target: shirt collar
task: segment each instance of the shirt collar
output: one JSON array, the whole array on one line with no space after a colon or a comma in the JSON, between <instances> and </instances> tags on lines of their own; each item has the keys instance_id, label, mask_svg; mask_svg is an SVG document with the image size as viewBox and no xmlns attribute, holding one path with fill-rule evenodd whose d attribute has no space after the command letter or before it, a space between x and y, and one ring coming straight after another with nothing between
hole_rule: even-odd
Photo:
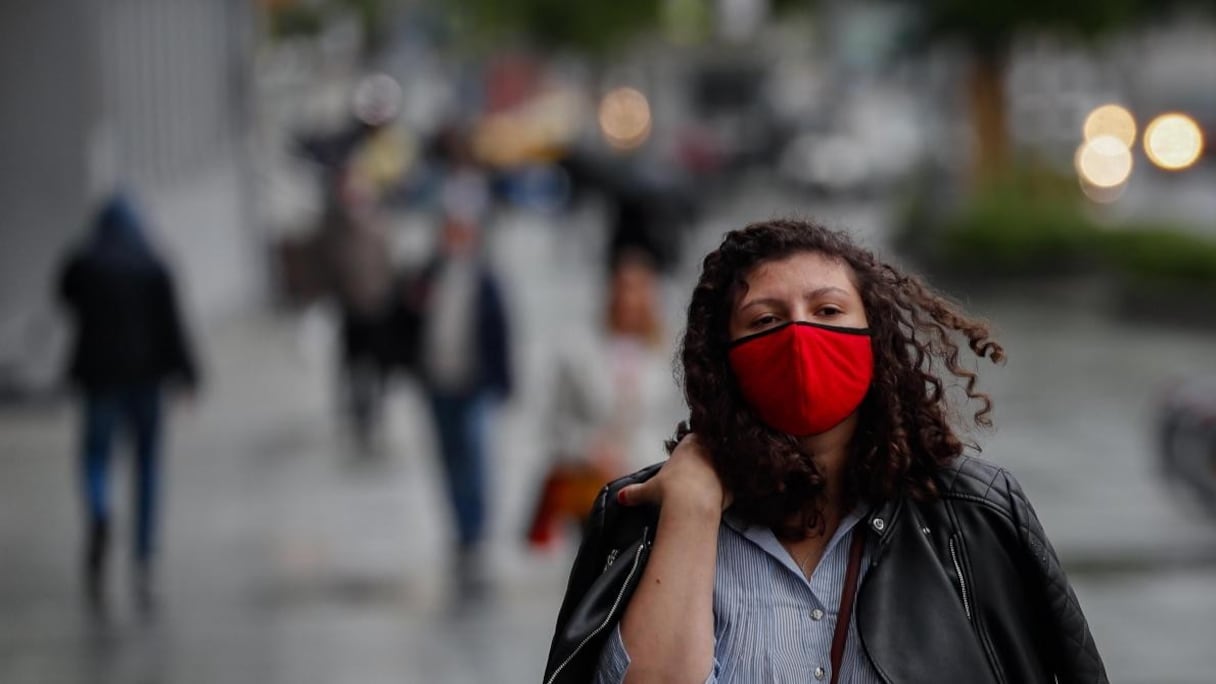
<instances>
[{"instance_id":1,"label":"shirt collar","mask_svg":"<svg viewBox=\"0 0 1216 684\"><path fill-rule=\"evenodd\" d=\"M722 517L724 523L739 534L750 539L758 531L764 530L771 531L761 526L747 522L732 509L725 510ZM837 532L834 536L841 536L845 534L867 515L867 511L873 510L872 506L863 502L857 505L841 519Z\"/></svg>"},{"instance_id":2,"label":"shirt collar","mask_svg":"<svg viewBox=\"0 0 1216 684\"><path fill-rule=\"evenodd\" d=\"M723 523L765 552L809 585L809 580L797 566L786 549L770 528L746 522L733 511L729 510L723 514ZM856 506L842 518L832 537L824 548L823 557L827 557L835 548L858 524L865 516L870 507L863 502Z\"/></svg>"}]
</instances>

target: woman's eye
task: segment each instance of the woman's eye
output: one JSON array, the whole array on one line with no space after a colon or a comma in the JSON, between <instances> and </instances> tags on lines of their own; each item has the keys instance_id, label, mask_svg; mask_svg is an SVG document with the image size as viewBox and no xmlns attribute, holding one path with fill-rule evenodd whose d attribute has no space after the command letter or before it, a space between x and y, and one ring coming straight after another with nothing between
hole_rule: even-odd
<instances>
[{"instance_id":1,"label":"woman's eye","mask_svg":"<svg viewBox=\"0 0 1216 684\"><path fill-rule=\"evenodd\" d=\"M774 315L768 314L755 319L751 325L751 327L756 328L767 326L776 323L778 319Z\"/></svg>"},{"instance_id":2,"label":"woman's eye","mask_svg":"<svg viewBox=\"0 0 1216 684\"><path fill-rule=\"evenodd\" d=\"M816 315L824 317L833 317L841 314L844 312L836 306L826 306L820 308L816 313Z\"/></svg>"}]
</instances>

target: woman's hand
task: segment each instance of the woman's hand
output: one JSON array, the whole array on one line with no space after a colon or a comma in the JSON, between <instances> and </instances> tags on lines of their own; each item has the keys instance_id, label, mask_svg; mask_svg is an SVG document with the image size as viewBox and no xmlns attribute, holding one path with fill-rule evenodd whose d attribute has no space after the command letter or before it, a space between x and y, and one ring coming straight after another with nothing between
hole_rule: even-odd
<instances>
[{"instance_id":1,"label":"woman's hand","mask_svg":"<svg viewBox=\"0 0 1216 684\"><path fill-rule=\"evenodd\" d=\"M624 505L637 505L647 503L658 505L676 504L682 507L687 506L719 514L729 506L731 497L721 482L706 450L695 433L690 433L683 438L657 474L648 481L622 488L618 494L618 501Z\"/></svg>"},{"instance_id":2,"label":"woman's hand","mask_svg":"<svg viewBox=\"0 0 1216 684\"><path fill-rule=\"evenodd\" d=\"M730 499L717 475L706 450L693 433L683 438L668 460L650 481L621 489L617 499L626 505L649 503L661 506L650 558L621 621L621 639L630 661L625 682L631 684L702 682L712 673L715 649L713 600L718 538L721 516Z\"/></svg>"}]
</instances>

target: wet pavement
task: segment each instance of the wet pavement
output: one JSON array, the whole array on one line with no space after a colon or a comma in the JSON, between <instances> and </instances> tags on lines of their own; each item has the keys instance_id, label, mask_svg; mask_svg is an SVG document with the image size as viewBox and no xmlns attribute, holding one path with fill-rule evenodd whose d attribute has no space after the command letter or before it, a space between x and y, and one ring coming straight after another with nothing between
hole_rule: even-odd
<instances>
[{"instance_id":1,"label":"wet pavement","mask_svg":"<svg viewBox=\"0 0 1216 684\"><path fill-rule=\"evenodd\" d=\"M159 608L142 616L130 601L123 554L116 555L107 619L90 618L78 596L77 546L81 533L74 487L74 408L68 404L4 409L0 418L0 682L362 682L538 682L571 551L531 555L519 543L536 477L545 458L539 437L548 359L563 327L584 319L600 283L575 233L593 228L552 224L521 216L507 218L495 235L497 261L510 280L522 385L520 396L501 413L493 467L499 484L489 560L498 577L492 600L472 605L453 602L447 581L447 516L439 493L430 433L415 386L401 382L391 400L380 458L355 457L335 418L325 316L249 316L204 330L209 383L196 403L179 405L173 414ZM978 435L987 457L1010 468L1023 484L1072 575L1114 682L1211 682L1208 654L1216 634L1216 526L1173 498L1157 479L1151 431L1155 399L1171 379L1216 367L1216 335L1118 322L1070 303L1068 293L970 297L972 309L994 320L1010 362L982 376L996 403L997 431ZM720 211L695 234L690 252L700 256L725 229L790 208L788 199L760 193ZM871 205L792 207L856 229L874 244L882 244L883 209ZM683 268L667 304L678 317L693 270ZM125 477L118 477L118 503L127 503ZM119 506L119 523L127 522L128 506ZM120 525L120 548L130 537Z\"/></svg>"}]
</instances>

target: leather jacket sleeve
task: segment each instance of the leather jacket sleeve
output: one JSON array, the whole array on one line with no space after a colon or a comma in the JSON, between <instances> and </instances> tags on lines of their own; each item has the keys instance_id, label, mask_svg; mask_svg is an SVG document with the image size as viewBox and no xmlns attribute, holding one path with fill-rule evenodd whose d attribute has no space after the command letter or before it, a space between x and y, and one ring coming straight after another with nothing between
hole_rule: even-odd
<instances>
[{"instance_id":1,"label":"leather jacket sleeve","mask_svg":"<svg viewBox=\"0 0 1216 684\"><path fill-rule=\"evenodd\" d=\"M1005 490L1020 540L1029 558L1029 567L1033 568L1031 580L1042 593L1046 609L1047 627L1052 634L1046 641L1049 645L1048 659L1060 684L1102 682L1109 682L1103 663L1083 612L1055 551L1048 539L1036 514L1019 484L1007 471L1001 470L1000 483Z\"/></svg>"},{"instance_id":2,"label":"leather jacket sleeve","mask_svg":"<svg viewBox=\"0 0 1216 684\"><path fill-rule=\"evenodd\" d=\"M630 597L647 559L657 512L652 506L626 508L616 503L617 492L625 486L647 480L659 470L660 463L610 483L601 490L587 522L583 540L573 565L562 605L559 613L544 676L545 683L588 682L592 678L603 646Z\"/></svg>"},{"instance_id":3,"label":"leather jacket sleeve","mask_svg":"<svg viewBox=\"0 0 1216 684\"><path fill-rule=\"evenodd\" d=\"M558 613L557 626L551 645L549 657L546 667L546 681L562 665L567 653L574 646L563 633L569 623L571 615L583 599L598 574L599 566L607 553L603 540L604 532L602 520L604 516L609 488L605 487L598 496L584 531L584 537L572 566L563 601Z\"/></svg>"},{"instance_id":4,"label":"leather jacket sleeve","mask_svg":"<svg viewBox=\"0 0 1216 684\"><path fill-rule=\"evenodd\" d=\"M872 663L888 665L887 681L965 681L1036 682L1107 684L1107 675L1078 601L1034 511L1016 480L1005 470L974 458L963 458L939 475L940 499L919 505L901 500L885 503L875 511L877 555L881 560L870 571L858 594L859 628ZM658 511L618 506L614 495L623 486L649 478L659 467L655 466L610 484L597 498L557 622L544 680L546 684L585 684L593 679L600 654L636 584L636 576L646 562ZM955 592L960 592L956 616L950 610Z\"/></svg>"}]
</instances>

